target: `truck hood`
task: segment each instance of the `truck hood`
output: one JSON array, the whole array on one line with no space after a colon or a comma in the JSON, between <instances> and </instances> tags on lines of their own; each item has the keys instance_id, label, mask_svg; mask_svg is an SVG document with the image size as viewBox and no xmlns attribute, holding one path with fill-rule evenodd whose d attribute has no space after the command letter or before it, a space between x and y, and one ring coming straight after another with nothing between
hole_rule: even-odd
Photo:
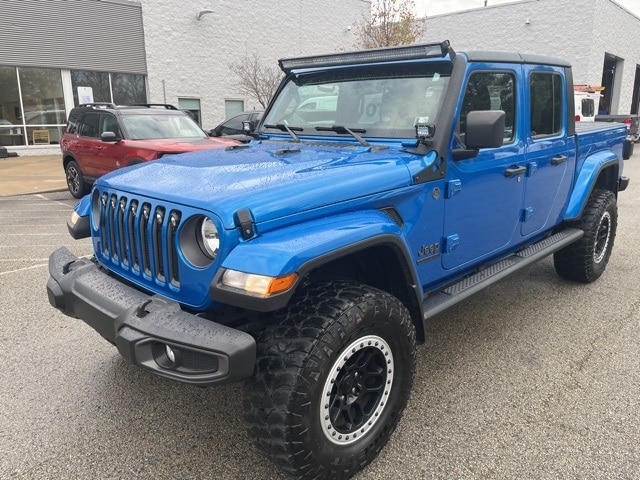
<instances>
[{"instance_id":1,"label":"truck hood","mask_svg":"<svg viewBox=\"0 0 640 480\"><path fill-rule=\"evenodd\" d=\"M407 186L412 182L407 163L408 154L392 149L374 151L370 148L347 146L326 146L270 142L227 150L212 150L167 157L159 160L118 170L99 178L98 184L122 191L208 210L219 216L225 228L234 228L234 213L241 209L249 209L257 223L316 208Z\"/></svg>"}]
</instances>

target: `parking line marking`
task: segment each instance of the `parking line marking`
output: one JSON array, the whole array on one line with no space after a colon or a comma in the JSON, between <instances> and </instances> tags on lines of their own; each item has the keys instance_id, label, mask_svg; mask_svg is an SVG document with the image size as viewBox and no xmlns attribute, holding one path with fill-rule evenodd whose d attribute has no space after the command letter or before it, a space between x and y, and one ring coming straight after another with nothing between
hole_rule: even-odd
<instances>
[{"instance_id":1,"label":"parking line marking","mask_svg":"<svg viewBox=\"0 0 640 480\"><path fill-rule=\"evenodd\" d=\"M5 272L0 272L0 276L19 272L37 268L44 267L48 266L47 262L42 264L34 265L31 266Z\"/></svg>"},{"instance_id":2,"label":"parking line marking","mask_svg":"<svg viewBox=\"0 0 640 480\"><path fill-rule=\"evenodd\" d=\"M36 196L45 200L59 204L64 206L68 209L73 209L73 207L71 207L68 205L58 200L55 200L48 198L45 196L41 194L38 194L34 196Z\"/></svg>"},{"instance_id":3,"label":"parking line marking","mask_svg":"<svg viewBox=\"0 0 640 480\"><path fill-rule=\"evenodd\" d=\"M43 267L47 267L49 263L43 263L41 264L33 265L26 267L9 271L4 272L0 272L0 276L2 276L10 274L19 272L33 269ZM84 256L80 256L77 258L89 258L93 255L85 255Z\"/></svg>"}]
</instances>

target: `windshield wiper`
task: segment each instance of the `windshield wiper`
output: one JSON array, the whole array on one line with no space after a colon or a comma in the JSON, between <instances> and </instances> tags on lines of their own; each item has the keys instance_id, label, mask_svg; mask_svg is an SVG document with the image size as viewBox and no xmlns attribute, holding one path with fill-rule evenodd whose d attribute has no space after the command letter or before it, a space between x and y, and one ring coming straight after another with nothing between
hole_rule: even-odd
<instances>
[{"instance_id":1,"label":"windshield wiper","mask_svg":"<svg viewBox=\"0 0 640 480\"><path fill-rule=\"evenodd\" d=\"M350 129L344 126L338 125L334 125L330 127L323 127L321 126L315 127L315 130L320 131L331 131L335 132L339 134L349 134L357 140L362 146L369 147L370 145L365 139L357 133L366 133L366 129Z\"/></svg>"},{"instance_id":2,"label":"windshield wiper","mask_svg":"<svg viewBox=\"0 0 640 480\"><path fill-rule=\"evenodd\" d=\"M298 135L293 131L303 131L302 127L289 126L283 123L282 124L268 125L265 124L263 127L266 128L270 128L277 129L281 131L285 131L292 137L295 142L300 142Z\"/></svg>"}]
</instances>

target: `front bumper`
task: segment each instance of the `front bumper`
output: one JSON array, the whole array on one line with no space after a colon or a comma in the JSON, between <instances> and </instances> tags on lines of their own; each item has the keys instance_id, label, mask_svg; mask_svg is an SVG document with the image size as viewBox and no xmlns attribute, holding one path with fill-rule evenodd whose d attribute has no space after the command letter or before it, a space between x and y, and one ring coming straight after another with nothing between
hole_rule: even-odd
<instances>
[{"instance_id":1,"label":"front bumper","mask_svg":"<svg viewBox=\"0 0 640 480\"><path fill-rule=\"evenodd\" d=\"M131 362L161 376L196 385L205 386L239 381L250 377L254 370L256 354L255 340L248 334L187 312L181 309L178 303L159 296L149 295L121 282L100 270L97 265L87 259L79 259L63 247L53 253L49 259L50 278L46 286L50 304L69 316L81 319L117 347L122 356Z\"/></svg>"}]
</instances>

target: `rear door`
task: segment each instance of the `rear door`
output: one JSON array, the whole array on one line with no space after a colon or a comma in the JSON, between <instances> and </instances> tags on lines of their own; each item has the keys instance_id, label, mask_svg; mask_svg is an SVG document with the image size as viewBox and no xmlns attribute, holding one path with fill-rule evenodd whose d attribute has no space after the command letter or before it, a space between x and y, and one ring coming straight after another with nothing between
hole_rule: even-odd
<instances>
[{"instance_id":1,"label":"rear door","mask_svg":"<svg viewBox=\"0 0 640 480\"><path fill-rule=\"evenodd\" d=\"M87 112L82 115L79 123L77 132L79 137L76 145L75 154L85 175L96 178L101 175L98 169L98 163L97 158L98 148L100 141L98 137L99 123L99 112Z\"/></svg>"},{"instance_id":2,"label":"rear door","mask_svg":"<svg viewBox=\"0 0 640 480\"><path fill-rule=\"evenodd\" d=\"M521 235L525 237L536 234L558 223L566 201L575 168L576 155L575 136L569 131L568 118L574 112L567 112L567 86L563 68L537 65L524 65L529 92L525 109L529 113L525 120L527 128L526 137L526 163L527 167L521 229Z\"/></svg>"}]
</instances>

